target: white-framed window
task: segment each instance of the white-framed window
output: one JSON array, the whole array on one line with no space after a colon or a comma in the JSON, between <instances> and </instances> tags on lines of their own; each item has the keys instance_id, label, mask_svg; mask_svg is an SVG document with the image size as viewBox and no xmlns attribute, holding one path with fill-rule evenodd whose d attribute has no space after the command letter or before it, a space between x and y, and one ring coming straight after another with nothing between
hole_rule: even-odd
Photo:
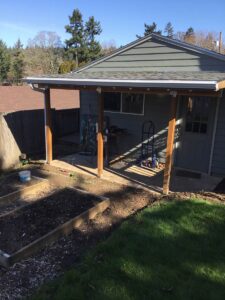
<instances>
[{"instance_id":1,"label":"white-framed window","mask_svg":"<svg viewBox=\"0 0 225 300\"><path fill-rule=\"evenodd\" d=\"M144 110L145 94L127 93L104 93L104 110L107 112L114 112L128 114L142 115L144 114Z\"/></svg>"}]
</instances>

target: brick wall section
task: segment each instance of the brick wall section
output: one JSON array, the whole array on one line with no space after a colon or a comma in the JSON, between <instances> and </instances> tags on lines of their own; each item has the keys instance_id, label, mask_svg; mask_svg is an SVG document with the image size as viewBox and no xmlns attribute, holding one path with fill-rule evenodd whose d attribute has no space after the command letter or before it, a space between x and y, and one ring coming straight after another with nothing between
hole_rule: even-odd
<instances>
[{"instance_id":1,"label":"brick wall section","mask_svg":"<svg viewBox=\"0 0 225 300\"><path fill-rule=\"evenodd\" d=\"M0 112L9 112L18 111L29 110L44 109L44 98L42 93L36 92L32 90L29 86L25 85L23 86L0 86ZM63 109L80 108L80 102L79 91L71 90L51 89L51 104L52 108L59 110Z\"/></svg>"}]
</instances>

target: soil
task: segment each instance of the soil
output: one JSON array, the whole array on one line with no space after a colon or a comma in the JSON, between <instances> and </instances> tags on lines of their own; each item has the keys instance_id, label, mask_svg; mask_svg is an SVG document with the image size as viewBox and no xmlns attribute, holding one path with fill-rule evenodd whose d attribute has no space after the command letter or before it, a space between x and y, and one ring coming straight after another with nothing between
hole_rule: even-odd
<instances>
[{"instance_id":1,"label":"soil","mask_svg":"<svg viewBox=\"0 0 225 300\"><path fill-rule=\"evenodd\" d=\"M0 217L0 240L1 250L9 254L11 254L28 244L54 229L58 226L73 218L92 207L100 201L99 198L89 194L84 194L71 189L65 188L59 191L56 191L50 195L34 203L14 211L11 213L4 216Z\"/></svg>"},{"instance_id":2,"label":"soil","mask_svg":"<svg viewBox=\"0 0 225 300\"><path fill-rule=\"evenodd\" d=\"M39 182L39 179L34 177L31 177L31 180L25 183L20 182L19 177L19 175L15 173L15 174L5 176L0 179L0 197L13 192L18 191Z\"/></svg>"},{"instance_id":3,"label":"soil","mask_svg":"<svg viewBox=\"0 0 225 300\"><path fill-rule=\"evenodd\" d=\"M56 190L69 186L76 187L86 190L98 195L109 197L111 203L109 208L104 212L96 216L93 220L86 223L78 229L74 230L69 236L63 237L34 255L16 264L8 269L0 267L0 300L11 299L19 299L28 297L44 283L60 276L67 270L74 267L82 262L82 257L99 242L107 238L121 223L124 220L150 204L156 199L156 196L145 190L126 186L119 184L87 176L74 174L73 178L40 170L35 174L48 179L52 187ZM44 191L41 191L36 194L37 200Z\"/></svg>"}]
</instances>

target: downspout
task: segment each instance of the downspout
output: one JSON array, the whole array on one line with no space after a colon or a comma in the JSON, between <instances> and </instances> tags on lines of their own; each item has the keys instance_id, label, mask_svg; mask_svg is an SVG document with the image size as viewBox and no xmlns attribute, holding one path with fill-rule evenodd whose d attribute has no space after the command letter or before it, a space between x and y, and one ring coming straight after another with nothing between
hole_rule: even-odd
<instances>
[{"instance_id":1,"label":"downspout","mask_svg":"<svg viewBox=\"0 0 225 300\"><path fill-rule=\"evenodd\" d=\"M214 122L213 129L212 138L212 142L211 146L209 162L208 171L208 175L211 175L212 167L213 156L214 152L215 142L216 131L217 131L218 118L220 103L223 93L221 91L221 95L217 98L216 109Z\"/></svg>"},{"instance_id":2,"label":"downspout","mask_svg":"<svg viewBox=\"0 0 225 300\"><path fill-rule=\"evenodd\" d=\"M36 87L35 86L33 83L28 85L32 88L31 89L37 92L40 92L44 94L45 96L45 92L47 88L48 87L44 88L40 88ZM47 163L47 152L46 137L46 130L44 130L45 136L45 163ZM44 124L46 124L46 101L44 101Z\"/></svg>"}]
</instances>

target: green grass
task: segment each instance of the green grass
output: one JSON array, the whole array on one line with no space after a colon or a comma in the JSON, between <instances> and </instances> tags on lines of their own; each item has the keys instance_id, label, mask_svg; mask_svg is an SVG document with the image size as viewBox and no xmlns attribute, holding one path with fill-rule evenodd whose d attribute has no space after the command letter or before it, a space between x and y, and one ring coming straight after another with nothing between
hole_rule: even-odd
<instances>
[{"instance_id":1,"label":"green grass","mask_svg":"<svg viewBox=\"0 0 225 300\"><path fill-rule=\"evenodd\" d=\"M195 299L201 300L214 299L225 300L225 205L221 205L198 200L190 200L186 201L174 201L160 204L146 209L124 223L113 233L109 239L101 243L83 260L83 264L79 268L70 271L57 281L45 286L34 296L34 300L52 299L67 300L74 299L119 300L138 299L143 300L148 299L165 299L178 300Z\"/></svg>"}]
</instances>

